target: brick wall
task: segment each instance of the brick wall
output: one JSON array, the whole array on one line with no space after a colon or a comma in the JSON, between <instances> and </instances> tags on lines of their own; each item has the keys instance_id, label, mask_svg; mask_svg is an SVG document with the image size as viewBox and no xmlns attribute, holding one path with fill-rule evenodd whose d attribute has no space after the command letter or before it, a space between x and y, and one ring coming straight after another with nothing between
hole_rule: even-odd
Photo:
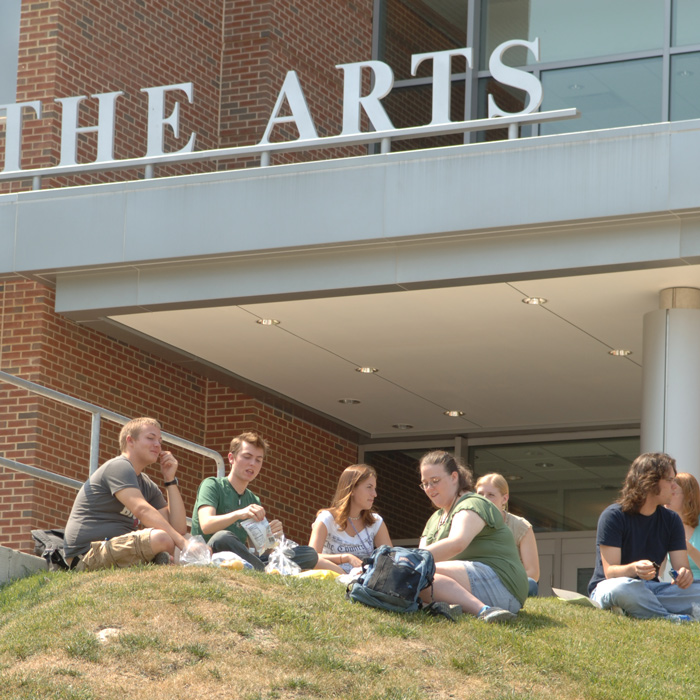
<instances>
[{"instance_id":1,"label":"brick wall","mask_svg":"<svg viewBox=\"0 0 700 700\"><path fill-rule=\"evenodd\" d=\"M356 461L356 443L226 386L63 318L53 312L54 291L27 280L5 280L0 293L0 369L128 416L151 415L161 420L164 430L227 454L231 437L247 429L260 431L273 447L254 489L274 516L284 521L289 537L306 544L316 510L330 502L341 469ZM88 414L47 399L38 399L25 391L0 383L0 427L5 457L81 480L87 478L89 463L90 420ZM73 490L0 467L0 544L31 552L30 530L64 525L75 495ZM215 473L214 462L174 447L172 451L180 462L181 489L189 515L193 506L201 478ZM118 454L118 425L103 421L100 462ZM147 473L159 484L163 483L158 469L152 466Z\"/></svg>"},{"instance_id":2,"label":"brick wall","mask_svg":"<svg viewBox=\"0 0 700 700\"><path fill-rule=\"evenodd\" d=\"M181 139L166 135L165 150L181 148L191 131L198 132L197 150L259 142L287 71L297 70L320 137L338 134L342 124L343 74L334 65L371 59L372 0L310 0L306 1L212 0L113 0L97 3L86 0L25 0L22 4L17 101L41 100L44 119L28 119L23 130L22 168L55 166L60 158L61 107L53 98L122 90L126 94L117 101L115 156L121 159L145 154L147 99L141 88L190 81L194 83L194 108L180 98ZM231 437L247 429L259 430L273 446L255 488L272 515L283 520L289 536L306 543L316 510L329 504L341 471L356 460L357 442L325 419L301 416L287 402L250 397L232 382L213 380L56 315L53 290L31 281L7 278L0 289L0 369L129 416L152 415L161 420L164 429L226 454ZM4 456L82 480L87 476L90 421L85 414L0 383L0 425ZM68 515L75 491L0 467L0 544L31 551L30 529L63 525ZM412 513L413 500L383 496L405 488L399 471L381 476L379 506L387 508L394 537L408 530L399 503ZM214 472L212 462L174 448L180 467L183 494L188 511L192 508L200 479ZM44 179L43 187L140 177L140 173L126 172L100 176ZM362 147L272 158L274 163L365 153ZM104 421L99 460L116 455L118 427ZM96 134L78 136L78 161L95 159ZM94 125L97 118L97 101L89 98L81 109L80 126ZM159 168L157 176L232 165L223 164ZM2 185L0 193L28 188L27 182ZM272 140L296 136L293 131L277 130ZM0 126L0 158L4 158L4 127ZM171 94L165 109L169 114L175 99ZM233 164L238 167L252 164L248 160Z\"/></svg>"},{"instance_id":3,"label":"brick wall","mask_svg":"<svg viewBox=\"0 0 700 700\"><path fill-rule=\"evenodd\" d=\"M221 147L258 143L263 135L287 71L296 70L319 136L338 135L342 127L343 72L335 68L337 64L369 60L371 56L372 18L372 0L278 0L274 3L257 0L225 0L225 16L222 69ZM306 161L367 153L363 146L298 154L273 155L271 163ZM271 135L271 142L295 139L298 135L295 125L278 125ZM258 157L239 160L221 167L257 165ZM369 89L369 76L365 77L364 90Z\"/></svg>"},{"instance_id":4,"label":"brick wall","mask_svg":"<svg viewBox=\"0 0 700 700\"><path fill-rule=\"evenodd\" d=\"M417 469L418 463L416 459L407 455L399 450L393 451L367 453L366 461L377 470L377 484L378 498L375 505L386 521L390 536L394 539L419 539L425 524L434 511L432 504L419 487L420 478Z\"/></svg>"},{"instance_id":5,"label":"brick wall","mask_svg":"<svg viewBox=\"0 0 700 700\"><path fill-rule=\"evenodd\" d=\"M166 114L170 113L176 99L180 104L180 138L175 140L170 129L165 128L165 151L176 150L185 145L192 130L198 134L196 150L216 148L219 143L218 130L220 91L222 10L220 4L205 0L190 0L186 3L168 0L112 0L108 2L45 0L41 2L23 2L21 14L17 101L40 100L43 107L43 119L28 118L23 130L22 168L27 169L57 165L60 159L61 105L54 102L54 98L119 91L126 93L117 100L114 151L116 159L145 155L148 98L141 88L189 82L194 84L194 105L189 105L184 93L169 93L166 100ZM42 187L142 178L143 172L117 171L109 174L46 178ZM78 163L95 160L97 135L89 133L78 135ZM79 126L97 125L97 100L89 98L81 104ZM157 175L212 170L212 164L202 163L159 168ZM4 185L2 191L27 189L28 182Z\"/></svg>"},{"instance_id":6,"label":"brick wall","mask_svg":"<svg viewBox=\"0 0 700 700\"><path fill-rule=\"evenodd\" d=\"M320 137L339 133L342 125L342 73L334 65L371 59L372 0L321 0L261 2L257 0L190 0L185 3L174 0L112 0L108 2L47 0L22 3L17 101L41 100L44 115L40 120L29 116L23 129L22 167L26 170L59 164L62 105L53 101L58 97L88 95L80 109L80 126L96 125L98 102L90 95L122 90L125 94L116 101L115 159L145 156L148 99L142 88L188 82L194 84L194 105L189 105L183 93L169 93L165 105L169 115L176 100L180 103L180 137L175 139L169 127L165 129L165 152L181 149L193 131L197 133L196 150L254 144L260 141L287 71L297 70ZM44 178L42 188L140 178L144 172L128 170L102 174ZM259 157L220 162L158 167L156 176L258 164ZM273 163L365 154L364 146L313 153L273 156ZM96 133L78 135L78 162L91 162L96 158ZM273 140L297 138L293 126L275 129ZM28 189L29 181L2 184L0 193ZM0 123L0 158L4 158L4 128Z\"/></svg>"}]
</instances>

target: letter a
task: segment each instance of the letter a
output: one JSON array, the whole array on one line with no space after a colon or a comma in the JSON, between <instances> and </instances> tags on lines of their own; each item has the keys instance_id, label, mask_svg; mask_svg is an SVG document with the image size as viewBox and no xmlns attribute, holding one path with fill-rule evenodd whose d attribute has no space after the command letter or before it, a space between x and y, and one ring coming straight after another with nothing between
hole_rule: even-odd
<instances>
[{"instance_id":1,"label":"letter a","mask_svg":"<svg viewBox=\"0 0 700 700\"><path fill-rule=\"evenodd\" d=\"M301 86L296 71L288 71L262 138L259 144L268 144L270 135L275 125L292 122L296 123L299 134L299 140L308 140L318 138L317 132L312 118ZM291 111L291 116L278 116L286 99Z\"/></svg>"}]
</instances>

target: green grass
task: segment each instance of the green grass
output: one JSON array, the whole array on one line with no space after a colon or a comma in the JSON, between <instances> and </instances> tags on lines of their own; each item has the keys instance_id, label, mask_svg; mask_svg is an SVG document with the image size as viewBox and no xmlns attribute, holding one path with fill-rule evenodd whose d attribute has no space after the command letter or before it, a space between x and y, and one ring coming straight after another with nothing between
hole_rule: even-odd
<instances>
[{"instance_id":1,"label":"green grass","mask_svg":"<svg viewBox=\"0 0 700 700\"><path fill-rule=\"evenodd\" d=\"M550 599L530 599L516 622L493 627L466 616L456 624L421 614L403 615L386 613L345 602L343 587L333 582L304 580L206 568L146 567L129 570L91 573L44 573L0 587L0 696L4 700L99 700L219 698L249 700L297 699L390 700L425 700L463 698L478 700L583 699L700 698L700 675L697 671L700 624L675 625L662 620L639 621ZM112 628L117 633L100 642L98 632Z\"/></svg>"}]
</instances>

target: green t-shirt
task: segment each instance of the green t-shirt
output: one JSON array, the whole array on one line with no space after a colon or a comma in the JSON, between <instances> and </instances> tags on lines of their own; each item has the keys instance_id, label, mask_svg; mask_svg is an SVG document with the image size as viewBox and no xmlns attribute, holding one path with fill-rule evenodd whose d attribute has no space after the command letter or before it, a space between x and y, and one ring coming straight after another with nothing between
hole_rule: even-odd
<instances>
[{"instance_id":1,"label":"green t-shirt","mask_svg":"<svg viewBox=\"0 0 700 700\"><path fill-rule=\"evenodd\" d=\"M198 514L200 506L213 506L217 515L223 515L246 507L252 504L260 504L259 498L247 488L242 495L238 494L229 481L227 477L208 477L200 484L193 512L191 532L192 536L201 535L207 542L214 533L207 535L201 531ZM231 532L243 543L247 543L247 534L244 528L240 525L240 520L225 529Z\"/></svg>"},{"instance_id":2,"label":"green t-shirt","mask_svg":"<svg viewBox=\"0 0 700 700\"><path fill-rule=\"evenodd\" d=\"M481 496L471 492L462 496L457 502L443 525L438 525L444 510L439 510L431 516L422 534L428 545L443 539L449 535L454 515L461 511L473 511L485 522L485 526L474 538L465 550L453 557L453 559L480 562L492 568L509 591L523 604L528 594L528 584L527 575L521 561L512 533L505 524L501 513L495 505Z\"/></svg>"}]
</instances>

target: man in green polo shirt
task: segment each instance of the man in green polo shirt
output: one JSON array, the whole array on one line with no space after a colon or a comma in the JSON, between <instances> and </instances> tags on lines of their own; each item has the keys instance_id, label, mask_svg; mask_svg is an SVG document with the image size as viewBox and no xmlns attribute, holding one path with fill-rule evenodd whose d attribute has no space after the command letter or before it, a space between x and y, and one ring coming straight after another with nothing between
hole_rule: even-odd
<instances>
[{"instance_id":1,"label":"man in green polo shirt","mask_svg":"<svg viewBox=\"0 0 700 700\"><path fill-rule=\"evenodd\" d=\"M249 519L260 522L267 516L258 498L247 486L258 476L268 449L266 441L257 433L247 432L234 438L231 443L228 458L231 468L227 477L207 477L199 487L192 517L192 535L202 535L214 552L231 551L252 564L255 569L264 570L267 557L264 553L260 559L250 552L247 545L248 537L240 522ZM302 569L313 569L318 561L318 555L313 548L306 546L295 547L293 559ZM271 520L270 525L273 536L278 537L283 536L283 526L279 520Z\"/></svg>"}]
</instances>

